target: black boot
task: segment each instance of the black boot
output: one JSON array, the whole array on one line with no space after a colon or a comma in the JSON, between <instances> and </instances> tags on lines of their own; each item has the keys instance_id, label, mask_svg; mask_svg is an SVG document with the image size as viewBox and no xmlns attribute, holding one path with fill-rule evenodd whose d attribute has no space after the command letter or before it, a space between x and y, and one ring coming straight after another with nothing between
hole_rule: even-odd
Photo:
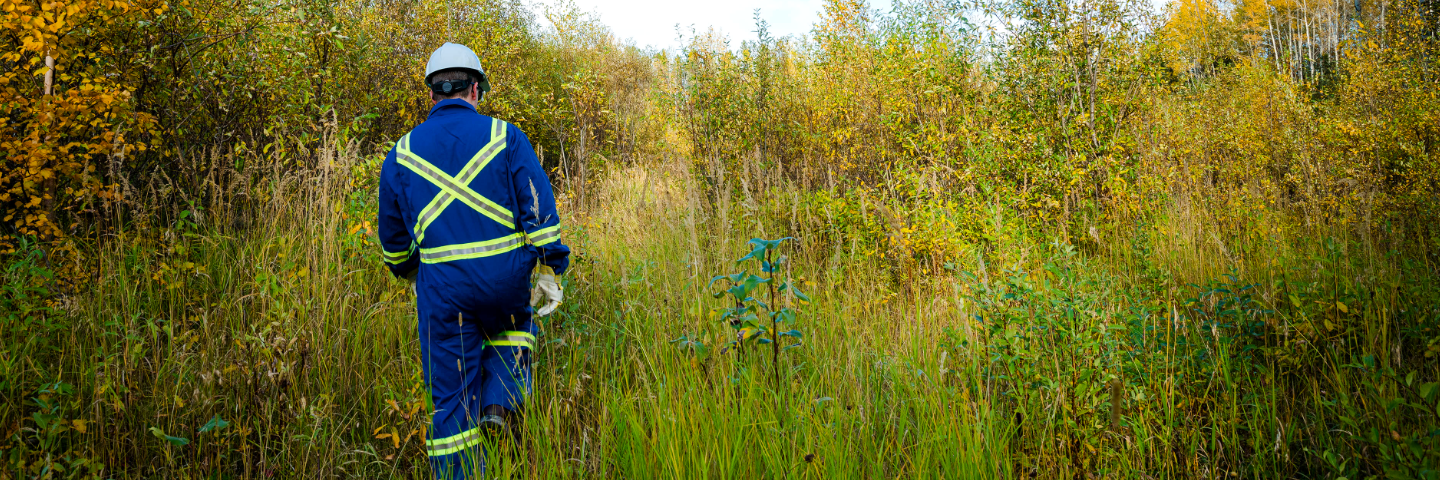
<instances>
[{"instance_id":1,"label":"black boot","mask_svg":"<svg viewBox=\"0 0 1440 480\"><path fill-rule=\"evenodd\" d=\"M508 431L508 411L503 407L499 405L489 405L484 408L483 415L478 424L485 430L492 433L498 433Z\"/></svg>"}]
</instances>

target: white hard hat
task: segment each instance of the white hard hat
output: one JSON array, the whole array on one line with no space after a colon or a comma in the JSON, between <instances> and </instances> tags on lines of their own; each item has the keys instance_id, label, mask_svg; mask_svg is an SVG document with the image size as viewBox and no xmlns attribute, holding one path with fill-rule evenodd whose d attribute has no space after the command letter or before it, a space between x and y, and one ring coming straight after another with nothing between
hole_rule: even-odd
<instances>
[{"instance_id":1,"label":"white hard hat","mask_svg":"<svg viewBox=\"0 0 1440 480\"><path fill-rule=\"evenodd\" d=\"M430 56L426 66L425 83L433 89L430 80L435 73L448 70L468 70L477 78L482 95L491 90L487 77L476 54L466 46L459 44L447 42L435 50Z\"/></svg>"}]
</instances>

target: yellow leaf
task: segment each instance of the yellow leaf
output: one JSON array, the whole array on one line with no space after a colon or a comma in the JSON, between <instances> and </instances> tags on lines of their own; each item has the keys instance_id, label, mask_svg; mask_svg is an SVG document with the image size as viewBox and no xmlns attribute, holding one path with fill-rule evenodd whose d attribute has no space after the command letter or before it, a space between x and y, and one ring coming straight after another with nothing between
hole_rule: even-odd
<instances>
[{"instance_id":1,"label":"yellow leaf","mask_svg":"<svg viewBox=\"0 0 1440 480\"><path fill-rule=\"evenodd\" d=\"M1336 306L1340 311L1344 313L1348 313L1348 309L1346 305L1342 302L1341 302L1336 301Z\"/></svg>"}]
</instances>

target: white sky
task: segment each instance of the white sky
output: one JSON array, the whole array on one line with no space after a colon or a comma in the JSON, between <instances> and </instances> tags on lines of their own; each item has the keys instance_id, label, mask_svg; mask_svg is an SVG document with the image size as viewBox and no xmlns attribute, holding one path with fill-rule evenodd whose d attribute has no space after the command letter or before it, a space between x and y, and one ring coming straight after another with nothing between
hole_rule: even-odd
<instances>
[{"instance_id":1,"label":"white sky","mask_svg":"<svg viewBox=\"0 0 1440 480\"><path fill-rule=\"evenodd\" d=\"M684 45L677 39L676 24L688 39L691 35L691 28L703 33L711 26L729 37L731 49L739 47L741 41L755 39L754 9L759 8L761 17L768 22L772 37L797 36L808 36L823 7L822 0L572 0L582 10L596 14L618 39L633 41L636 46L675 51ZM870 7L881 12L890 12L892 0L869 0ZM1147 0L1154 11L1159 12L1169 0ZM550 26L540 7L535 5L536 17L542 26ZM545 3L552 3L558 0L536 0Z\"/></svg>"},{"instance_id":2,"label":"white sky","mask_svg":"<svg viewBox=\"0 0 1440 480\"><path fill-rule=\"evenodd\" d=\"M601 22L610 28L617 38L633 40L636 47L675 50L682 46L677 40L676 25L680 25L682 33L689 39L692 25L696 32L703 32L712 26L726 35L731 41L731 47L738 47L740 41L755 39L754 9L759 8L762 19L768 22L772 37L809 35L811 27L819 18L824 0L736 0L722 1L708 0L572 0L580 9L597 14ZM871 0L871 7L889 11L890 0ZM537 21L548 27L548 22L537 8Z\"/></svg>"}]
</instances>

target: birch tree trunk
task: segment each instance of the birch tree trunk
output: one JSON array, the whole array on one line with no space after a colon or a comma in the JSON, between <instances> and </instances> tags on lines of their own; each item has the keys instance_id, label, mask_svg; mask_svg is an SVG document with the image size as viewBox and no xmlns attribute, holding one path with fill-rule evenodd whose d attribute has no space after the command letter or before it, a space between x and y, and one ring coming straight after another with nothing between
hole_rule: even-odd
<instances>
[{"instance_id":1,"label":"birch tree trunk","mask_svg":"<svg viewBox=\"0 0 1440 480\"><path fill-rule=\"evenodd\" d=\"M52 56L48 55L45 58L46 72L44 78L44 89L43 94L46 96L52 95L52 89L53 83L55 62Z\"/></svg>"}]
</instances>

